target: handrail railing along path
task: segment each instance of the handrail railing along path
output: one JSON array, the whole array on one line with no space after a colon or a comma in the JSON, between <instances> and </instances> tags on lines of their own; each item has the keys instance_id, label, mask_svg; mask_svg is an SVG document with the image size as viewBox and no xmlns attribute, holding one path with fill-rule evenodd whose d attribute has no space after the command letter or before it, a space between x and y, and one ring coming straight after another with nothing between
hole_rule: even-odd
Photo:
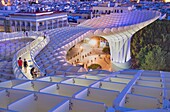
<instances>
[{"instance_id":1,"label":"handrail railing along path","mask_svg":"<svg viewBox=\"0 0 170 112\"><path fill-rule=\"evenodd\" d=\"M18 38L31 38L35 39L35 40L29 43L24 47L17 52L14 56L12 61L13 71L14 74L16 78L23 79L28 79L28 77L19 67L17 61L19 57L22 57L26 55L30 55L30 50L32 49L41 42L42 39L43 41L43 36L42 38L41 34L37 34L37 32L33 33L35 32L29 32L29 35L27 36L19 35L17 36L21 36ZM19 34L23 34L21 33L19 32ZM13 39L12 37L11 39ZM32 61L31 59L30 61ZM16 40L16 37L15 38ZM29 74L29 71L28 72Z\"/></svg>"},{"instance_id":2,"label":"handrail railing along path","mask_svg":"<svg viewBox=\"0 0 170 112\"><path fill-rule=\"evenodd\" d=\"M34 59L38 54L50 41L50 40L49 36L45 36L47 37L45 38L40 42L32 49L30 51L31 59L33 63L33 66L40 72L39 76L44 76L45 74L44 69L38 66L38 65L35 61Z\"/></svg>"}]
</instances>

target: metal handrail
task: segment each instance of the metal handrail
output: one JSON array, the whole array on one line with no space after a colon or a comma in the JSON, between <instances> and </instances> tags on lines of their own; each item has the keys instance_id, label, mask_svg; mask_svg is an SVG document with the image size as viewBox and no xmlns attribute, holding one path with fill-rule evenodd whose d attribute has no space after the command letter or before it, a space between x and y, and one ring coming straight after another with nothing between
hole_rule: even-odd
<instances>
[{"instance_id":1,"label":"metal handrail","mask_svg":"<svg viewBox=\"0 0 170 112\"><path fill-rule=\"evenodd\" d=\"M50 42L50 39L48 35L45 39L44 39L32 49L30 50L30 54L32 62L33 62L35 68L36 67L40 72L41 77L42 76L45 75L44 69L43 69L40 67L38 65L35 61L34 59L41 50Z\"/></svg>"},{"instance_id":2,"label":"metal handrail","mask_svg":"<svg viewBox=\"0 0 170 112\"><path fill-rule=\"evenodd\" d=\"M29 52L30 45L27 45L18 51L17 52L14 56L12 62L13 72L16 78L23 79L27 79L27 78L20 68L19 67L17 62L18 58L25 54L25 53ZM34 38L38 37L38 34L35 32L29 32L30 36L22 36L18 38L17 38L13 36L11 37L14 37L8 40L10 40L14 38L16 39L23 38L30 38L36 39L29 44L32 44L33 46L34 48L34 45L33 44L35 44L37 41L37 39ZM13 34L12 32L11 36Z\"/></svg>"}]
</instances>

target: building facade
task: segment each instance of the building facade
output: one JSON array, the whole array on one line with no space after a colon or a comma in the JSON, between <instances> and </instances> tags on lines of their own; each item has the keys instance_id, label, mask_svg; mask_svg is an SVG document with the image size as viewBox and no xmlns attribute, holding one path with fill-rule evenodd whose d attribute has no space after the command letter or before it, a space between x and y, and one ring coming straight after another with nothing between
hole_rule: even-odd
<instances>
[{"instance_id":1,"label":"building facade","mask_svg":"<svg viewBox=\"0 0 170 112\"><path fill-rule=\"evenodd\" d=\"M51 29L62 27L64 27L68 26L67 15L66 13L58 12L42 12L40 13L18 13L12 14L9 16L10 26L11 32L20 31L41 31Z\"/></svg>"},{"instance_id":2,"label":"building facade","mask_svg":"<svg viewBox=\"0 0 170 112\"><path fill-rule=\"evenodd\" d=\"M16 7L14 6L4 6L0 8L0 32L10 32L9 15L12 14L13 14L17 12Z\"/></svg>"},{"instance_id":3,"label":"building facade","mask_svg":"<svg viewBox=\"0 0 170 112\"><path fill-rule=\"evenodd\" d=\"M91 19L91 10L78 10L73 13L69 12L68 15L68 21L70 25L71 26L75 26L89 19Z\"/></svg>"},{"instance_id":4,"label":"building facade","mask_svg":"<svg viewBox=\"0 0 170 112\"><path fill-rule=\"evenodd\" d=\"M125 13L130 11L133 9L130 7L100 7L96 6L92 8L92 15L91 16L92 18L97 17L101 17L103 15L114 13Z\"/></svg>"}]
</instances>

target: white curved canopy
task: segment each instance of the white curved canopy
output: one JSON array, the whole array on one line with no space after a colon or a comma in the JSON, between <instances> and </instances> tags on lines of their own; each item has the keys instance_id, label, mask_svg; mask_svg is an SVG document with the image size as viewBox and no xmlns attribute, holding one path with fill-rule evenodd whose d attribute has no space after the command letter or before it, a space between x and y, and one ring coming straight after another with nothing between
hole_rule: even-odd
<instances>
[{"instance_id":1,"label":"white curved canopy","mask_svg":"<svg viewBox=\"0 0 170 112\"><path fill-rule=\"evenodd\" d=\"M76 27L71 27L61 28L54 30L49 31L47 32L49 35L51 39L50 43L46 46L49 49L41 51L39 56L40 56L45 53L51 55L51 57L54 56L54 60L57 56L61 56L62 63L57 59L55 63L54 64L59 66L68 67L66 66L71 66L66 60L66 52L73 46L85 38L88 38L94 36L101 36L106 39L109 43L110 48L111 52L111 62L117 66L120 66L125 67L121 65L124 64L128 62L131 58L130 53L130 41L133 34L144 27L158 19L160 17L160 13L159 12L151 11L130 11L132 12L124 13L115 13L97 18L94 18L86 21ZM46 58L48 57L44 57L44 60L50 61ZM44 69L53 69L53 68L48 67ZM40 63L40 66L43 66L43 63ZM54 67L54 72L55 70L56 72L58 71ZM41 57L37 57L37 59L39 58ZM58 54L55 53L58 52ZM71 72L70 69L69 72Z\"/></svg>"}]
</instances>

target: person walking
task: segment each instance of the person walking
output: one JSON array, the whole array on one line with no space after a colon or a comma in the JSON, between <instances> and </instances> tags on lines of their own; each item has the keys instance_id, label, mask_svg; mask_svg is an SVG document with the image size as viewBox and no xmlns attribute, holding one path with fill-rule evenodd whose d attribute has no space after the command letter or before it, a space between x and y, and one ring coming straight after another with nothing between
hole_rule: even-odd
<instances>
[{"instance_id":1,"label":"person walking","mask_svg":"<svg viewBox=\"0 0 170 112\"><path fill-rule=\"evenodd\" d=\"M22 69L22 62L23 64L21 57L19 57L18 64L19 68Z\"/></svg>"},{"instance_id":2,"label":"person walking","mask_svg":"<svg viewBox=\"0 0 170 112\"><path fill-rule=\"evenodd\" d=\"M28 32L25 32L25 33L28 38Z\"/></svg>"},{"instance_id":3,"label":"person walking","mask_svg":"<svg viewBox=\"0 0 170 112\"><path fill-rule=\"evenodd\" d=\"M30 73L32 76L32 78L36 78L37 76L37 72L35 71L35 67L32 67L30 71Z\"/></svg>"},{"instance_id":4,"label":"person walking","mask_svg":"<svg viewBox=\"0 0 170 112\"><path fill-rule=\"evenodd\" d=\"M27 63L26 59L24 59L24 64L23 62L24 68L25 73L27 73L28 61Z\"/></svg>"},{"instance_id":5,"label":"person walking","mask_svg":"<svg viewBox=\"0 0 170 112\"><path fill-rule=\"evenodd\" d=\"M44 32L44 39L46 39L46 32Z\"/></svg>"}]
</instances>

